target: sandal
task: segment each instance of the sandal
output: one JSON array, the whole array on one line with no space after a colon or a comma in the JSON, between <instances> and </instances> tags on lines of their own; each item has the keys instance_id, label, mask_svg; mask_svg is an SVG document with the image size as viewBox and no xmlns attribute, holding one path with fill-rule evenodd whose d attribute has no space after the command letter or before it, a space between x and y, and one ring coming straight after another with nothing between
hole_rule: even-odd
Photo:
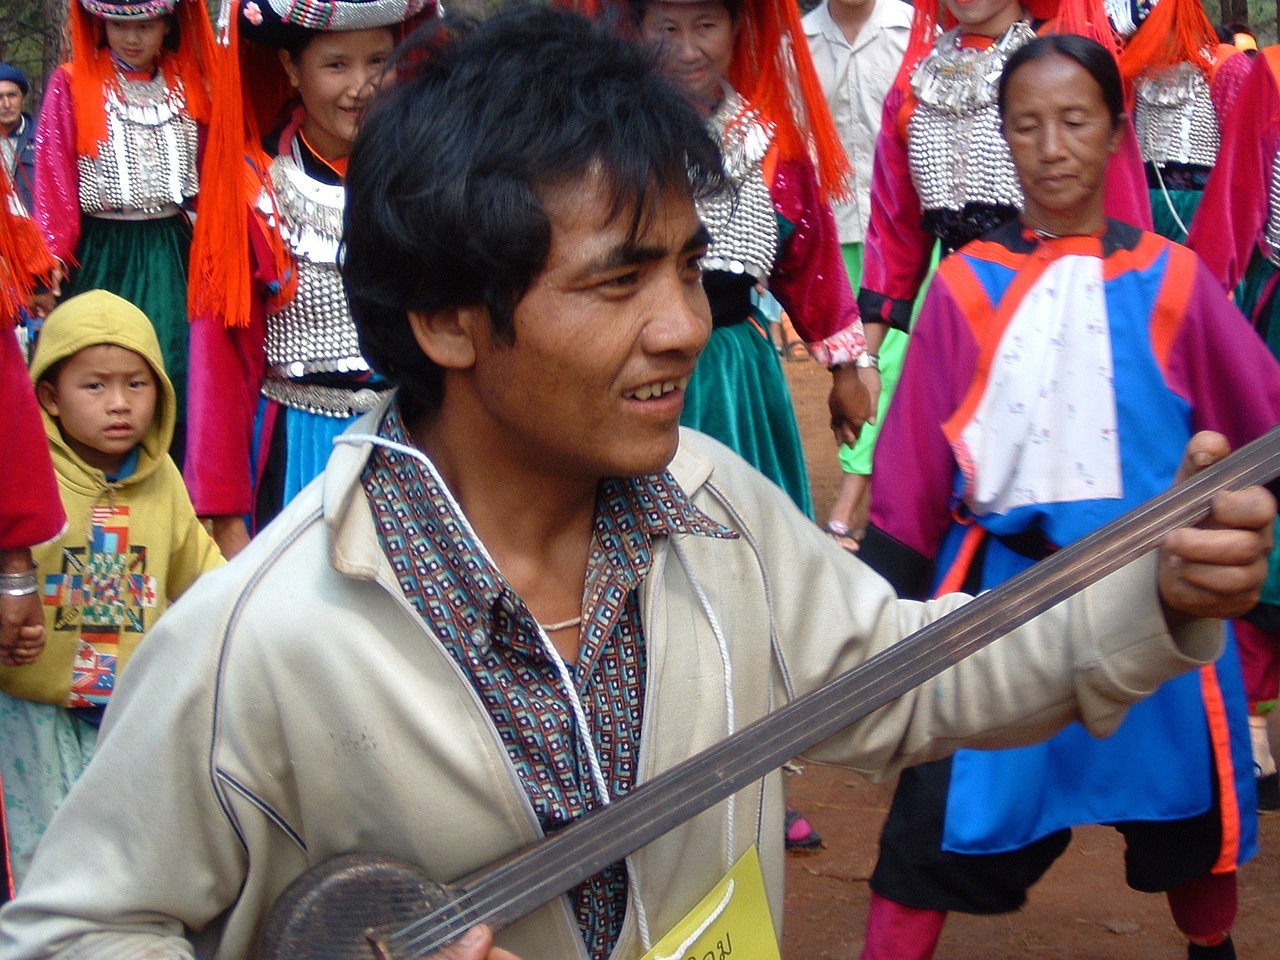
<instances>
[{"instance_id":1,"label":"sandal","mask_svg":"<svg viewBox=\"0 0 1280 960\"><path fill-rule=\"evenodd\" d=\"M860 546L858 537L851 531L847 524L833 519L826 523L824 530L841 548L850 553L859 553Z\"/></svg>"},{"instance_id":2,"label":"sandal","mask_svg":"<svg viewBox=\"0 0 1280 960\"><path fill-rule=\"evenodd\" d=\"M811 851L821 848L823 844L822 838L809 822L799 811L787 805L785 817L785 846L788 851Z\"/></svg>"}]
</instances>

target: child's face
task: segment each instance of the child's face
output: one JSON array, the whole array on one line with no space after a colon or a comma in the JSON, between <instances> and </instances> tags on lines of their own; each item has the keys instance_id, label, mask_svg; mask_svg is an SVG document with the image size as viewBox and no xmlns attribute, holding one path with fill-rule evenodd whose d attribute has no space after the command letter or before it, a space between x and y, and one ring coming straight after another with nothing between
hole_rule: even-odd
<instances>
[{"instance_id":1,"label":"child's face","mask_svg":"<svg viewBox=\"0 0 1280 960\"><path fill-rule=\"evenodd\" d=\"M114 54L135 70L147 71L152 69L168 31L168 23L164 17L148 20L104 20L107 43Z\"/></svg>"},{"instance_id":2,"label":"child's face","mask_svg":"<svg viewBox=\"0 0 1280 960\"><path fill-rule=\"evenodd\" d=\"M156 376L145 359L137 353L116 345L100 344L82 349L64 362L54 382L40 381L37 390L39 399L46 412L58 419L65 441L86 463L109 474L117 473L130 452L142 439L154 419L157 397Z\"/></svg>"}]
</instances>

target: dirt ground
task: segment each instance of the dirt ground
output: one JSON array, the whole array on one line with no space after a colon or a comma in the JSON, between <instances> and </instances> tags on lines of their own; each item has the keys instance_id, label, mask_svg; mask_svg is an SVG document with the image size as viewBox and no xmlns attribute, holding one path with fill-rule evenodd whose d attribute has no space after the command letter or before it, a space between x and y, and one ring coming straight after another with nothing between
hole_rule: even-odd
<instances>
[{"instance_id":1,"label":"dirt ground","mask_svg":"<svg viewBox=\"0 0 1280 960\"><path fill-rule=\"evenodd\" d=\"M1163 897L1134 893L1123 884L1122 844L1111 829L1090 826L1076 831L1074 843L1033 891L1024 910L995 918L952 915L943 933L936 960L1180 960L1186 955L1183 941L1170 920ZM806 764L788 783L790 801L807 815L824 838L826 848L807 856L789 855L783 960L856 960L861 952L868 897L867 880L874 865L879 831L894 784L872 784L847 771ZM1260 854L1240 871L1240 910L1234 938L1241 960L1280 959L1280 813L1261 816ZM807 361L785 363L807 452L817 514L823 518L840 482L824 401L829 378L817 365ZM1280 725L1273 723L1272 742L1280 745Z\"/></svg>"}]
</instances>

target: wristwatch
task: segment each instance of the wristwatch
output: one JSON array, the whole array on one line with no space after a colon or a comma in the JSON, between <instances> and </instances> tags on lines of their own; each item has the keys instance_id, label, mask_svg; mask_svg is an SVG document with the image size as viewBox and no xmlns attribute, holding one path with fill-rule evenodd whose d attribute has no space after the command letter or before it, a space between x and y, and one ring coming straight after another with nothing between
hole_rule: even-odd
<instances>
[{"instance_id":1,"label":"wristwatch","mask_svg":"<svg viewBox=\"0 0 1280 960\"><path fill-rule=\"evenodd\" d=\"M854 359L853 364L856 368L870 368L879 370L879 355L864 351Z\"/></svg>"}]
</instances>

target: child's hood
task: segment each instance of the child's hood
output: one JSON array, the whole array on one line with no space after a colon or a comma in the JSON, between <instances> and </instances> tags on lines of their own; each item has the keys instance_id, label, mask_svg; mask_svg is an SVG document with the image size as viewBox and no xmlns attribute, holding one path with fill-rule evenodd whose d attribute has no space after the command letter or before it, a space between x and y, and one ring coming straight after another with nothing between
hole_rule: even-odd
<instances>
[{"instance_id":1,"label":"child's hood","mask_svg":"<svg viewBox=\"0 0 1280 960\"><path fill-rule=\"evenodd\" d=\"M129 481L139 481L152 473L167 455L174 433L176 418L176 394L165 370L158 340L153 326L145 314L130 302L105 290L93 290L68 299L49 314L41 330L30 372L33 385L55 364L89 347L102 344L117 345L141 355L149 364L157 378L158 392L155 416L142 441L138 465ZM80 473L92 487L106 483L102 471L90 467L63 442L57 421L41 408L41 413L56 465L65 479L72 480L72 473Z\"/></svg>"}]
</instances>

